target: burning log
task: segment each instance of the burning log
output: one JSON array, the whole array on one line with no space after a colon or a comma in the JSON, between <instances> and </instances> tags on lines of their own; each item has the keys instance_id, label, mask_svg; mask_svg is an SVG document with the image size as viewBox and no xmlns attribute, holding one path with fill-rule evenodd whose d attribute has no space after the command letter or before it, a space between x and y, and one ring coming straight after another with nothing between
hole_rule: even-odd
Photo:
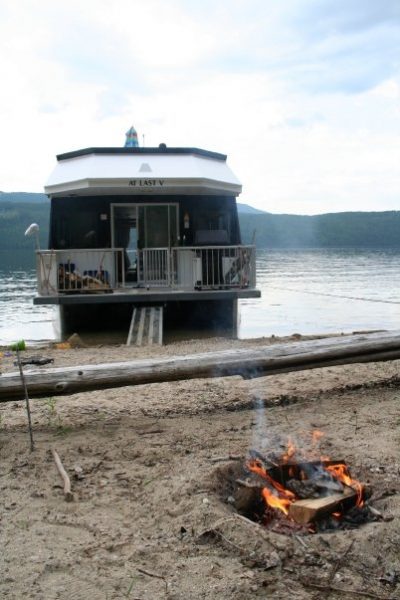
<instances>
[{"instance_id":1,"label":"burning log","mask_svg":"<svg viewBox=\"0 0 400 600\"><path fill-rule=\"evenodd\" d=\"M297 497L301 499L317 498L321 497L321 493L331 494L336 493L341 493L343 490L343 486L340 481L326 479L310 480L300 481L296 479L290 479L286 485L288 489L295 493Z\"/></svg>"},{"instance_id":2,"label":"burning log","mask_svg":"<svg viewBox=\"0 0 400 600\"><path fill-rule=\"evenodd\" d=\"M347 486L342 493L333 494L320 498L305 499L296 501L289 506L288 516L298 523L304 525L311 523L326 515L341 512L346 509L349 505L354 505L358 493L351 488Z\"/></svg>"}]
</instances>

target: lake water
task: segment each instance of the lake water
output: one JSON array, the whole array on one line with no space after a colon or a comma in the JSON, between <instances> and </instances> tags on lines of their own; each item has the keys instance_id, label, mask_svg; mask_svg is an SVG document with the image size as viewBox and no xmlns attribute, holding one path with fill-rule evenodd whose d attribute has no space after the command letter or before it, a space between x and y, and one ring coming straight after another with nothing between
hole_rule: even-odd
<instances>
[{"instance_id":1,"label":"lake water","mask_svg":"<svg viewBox=\"0 0 400 600\"><path fill-rule=\"evenodd\" d=\"M257 285L262 293L262 299L240 300L240 320L239 337L244 338L277 335L348 332L381 329L400 329L400 250L385 251L381 250L259 250L257 252ZM19 252L10 253L0 252L0 346L22 338L29 342L57 339L58 333L57 312L55 308L43 306L33 306L32 301L35 294L35 272L33 266L33 253Z\"/></svg>"}]
</instances>

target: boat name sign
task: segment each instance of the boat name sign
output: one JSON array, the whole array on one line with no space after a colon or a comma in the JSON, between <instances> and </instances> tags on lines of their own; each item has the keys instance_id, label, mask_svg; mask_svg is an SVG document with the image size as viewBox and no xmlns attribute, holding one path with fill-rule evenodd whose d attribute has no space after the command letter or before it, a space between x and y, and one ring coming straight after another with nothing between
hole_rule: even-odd
<instances>
[{"instance_id":1,"label":"boat name sign","mask_svg":"<svg viewBox=\"0 0 400 600\"><path fill-rule=\"evenodd\" d=\"M162 187L164 184L164 179L133 179L128 181L130 186L139 187Z\"/></svg>"}]
</instances>

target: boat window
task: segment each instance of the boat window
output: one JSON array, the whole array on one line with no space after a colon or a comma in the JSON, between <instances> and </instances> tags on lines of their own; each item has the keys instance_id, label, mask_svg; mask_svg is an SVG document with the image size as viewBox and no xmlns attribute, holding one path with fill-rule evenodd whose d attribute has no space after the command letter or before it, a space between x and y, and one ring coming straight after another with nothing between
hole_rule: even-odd
<instances>
[{"instance_id":1,"label":"boat window","mask_svg":"<svg viewBox=\"0 0 400 600\"><path fill-rule=\"evenodd\" d=\"M71 219L70 213L60 213L54 220L54 224L53 237L54 241L53 246L56 248L95 248L101 246L104 241L99 239L100 235L99 226L99 219L97 213L83 211L79 213L79 218L75 218Z\"/></svg>"},{"instance_id":2,"label":"boat window","mask_svg":"<svg viewBox=\"0 0 400 600\"><path fill-rule=\"evenodd\" d=\"M195 231L225 231L230 240L230 214L226 211L218 211L208 210L206 211L202 211L197 213L195 217Z\"/></svg>"}]
</instances>

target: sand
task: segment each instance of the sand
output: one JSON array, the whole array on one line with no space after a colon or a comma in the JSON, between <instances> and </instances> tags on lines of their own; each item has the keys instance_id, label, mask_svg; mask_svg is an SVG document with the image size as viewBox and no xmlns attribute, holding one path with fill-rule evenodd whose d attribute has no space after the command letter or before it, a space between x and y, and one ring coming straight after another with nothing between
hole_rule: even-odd
<instances>
[{"instance_id":1,"label":"sand","mask_svg":"<svg viewBox=\"0 0 400 600\"><path fill-rule=\"evenodd\" d=\"M245 381L238 377L198 380L125 387L31 401L36 450L30 453L23 402L0 404L0 546L0 598L81 599L221 599L274 598L279 599L400 598L400 466L399 361L324 368ZM277 534L238 517L223 486L232 455L245 457L247 452L278 436L290 435L305 447L314 428L322 429L321 452L336 458L345 458L355 476L371 485L374 505L385 517L355 529L302 536ZM246 341L216 340L184 342L143 350L121 346L107 346L61 350L50 347L25 352L53 357L57 366L129 360L136 357L176 355L283 341L276 338ZM71 478L74 502L65 502L61 482L50 449L56 448ZM2 372L15 369L12 356L3 356L0 362Z\"/></svg>"}]
</instances>

